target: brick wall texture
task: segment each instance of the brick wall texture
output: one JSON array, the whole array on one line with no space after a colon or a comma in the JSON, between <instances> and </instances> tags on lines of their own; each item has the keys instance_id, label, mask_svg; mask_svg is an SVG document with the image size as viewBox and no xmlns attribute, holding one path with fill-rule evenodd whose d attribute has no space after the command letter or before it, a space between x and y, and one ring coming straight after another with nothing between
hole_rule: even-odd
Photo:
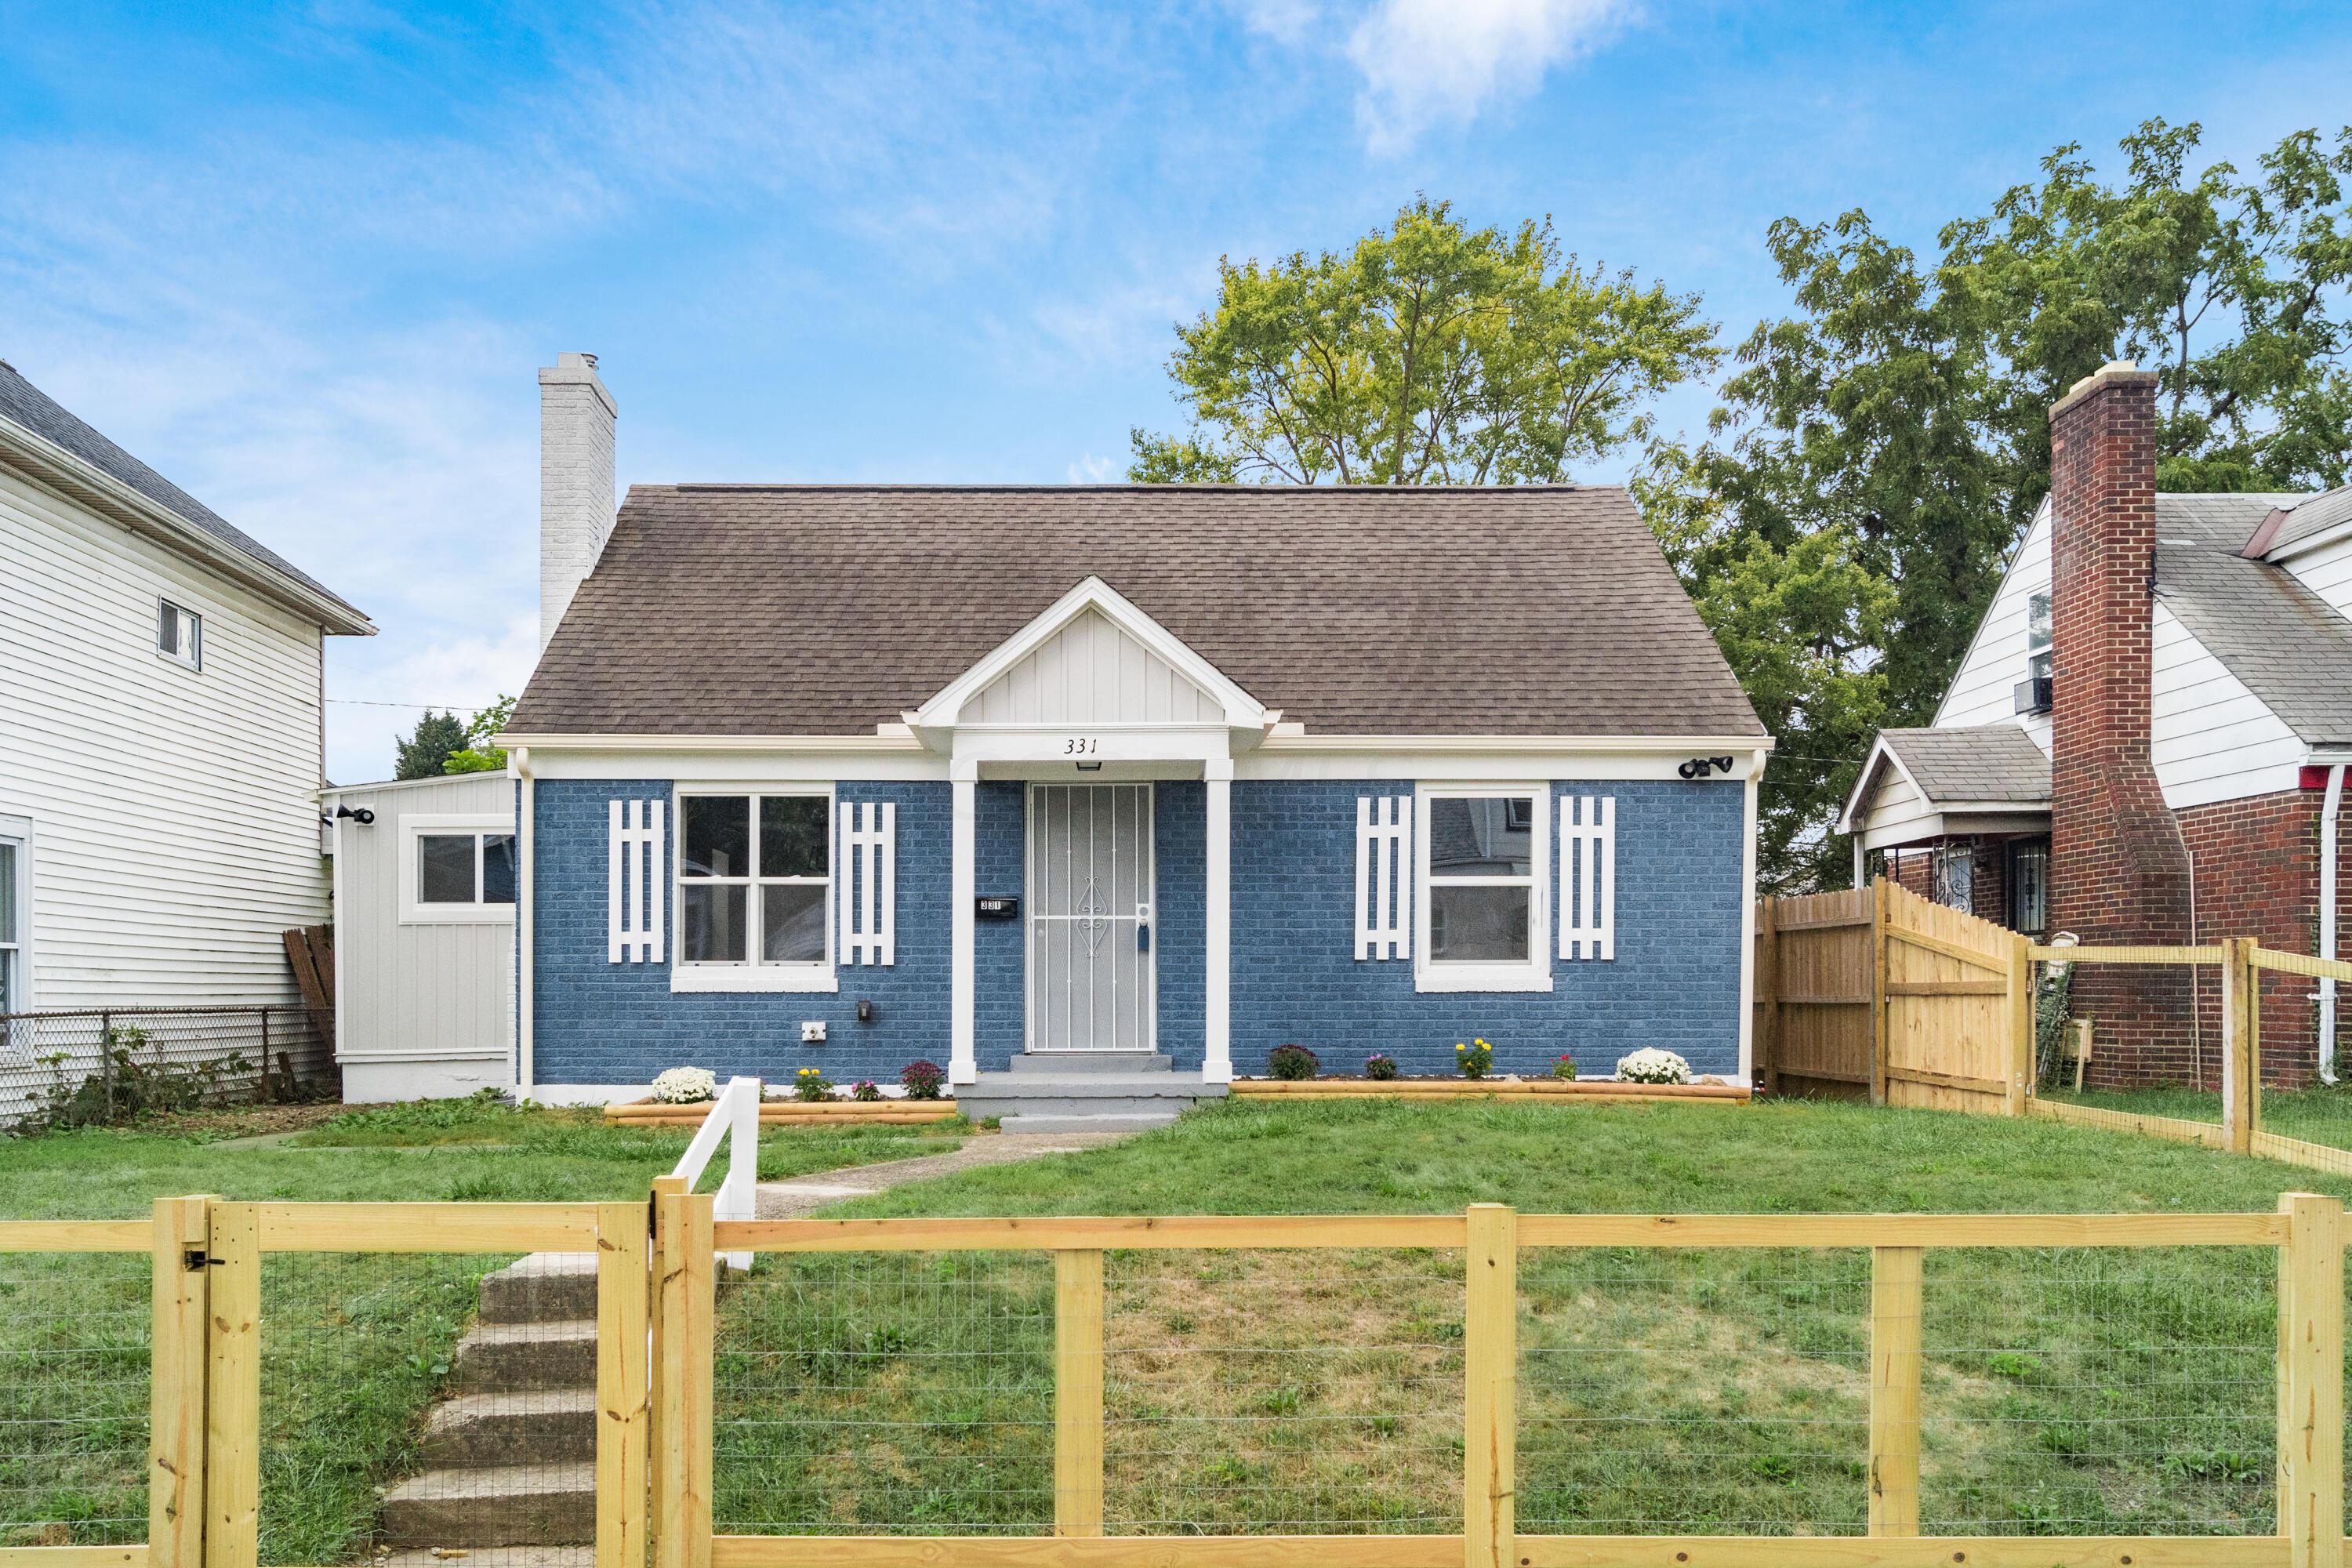
<instances>
[{"instance_id":1,"label":"brick wall texture","mask_svg":"<svg viewBox=\"0 0 2352 1568\"><path fill-rule=\"evenodd\" d=\"M1410 1072L1451 1072L1455 1041L1481 1035L1496 1047L1499 1070L1542 1073L1562 1049L1602 1073L1625 1051L1655 1044L1682 1052L1700 1073L1738 1070L1742 785L1619 782L1559 786L1561 793L1613 795L1618 804L1617 957L1612 961L1554 961L1551 994L1416 994L1411 961L1358 961L1352 956L1356 801L1360 795L1411 794L1411 784L1340 782L1234 784L1232 1044L1237 1071L1260 1072L1270 1047L1294 1039L1316 1049L1332 1071L1356 1071L1373 1049L1395 1055ZM811 1064L839 1083L867 1077L888 1084L914 1058L948 1062L950 786L942 783L840 783L838 800L898 803L896 964L840 967L838 994L672 994L667 963L611 964L606 959L607 804L614 799L673 799L667 783L544 780L535 786L535 1078L545 1084L633 1084L682 1063L782 1081ZM1202 1067L1204 977L1204 786L1195 781L1154 786L1159 1044L1182 1071ZM1023 1047L1026 955L1020 921L976 924L975 1051L982 1069L1002 1068ZM1024 787L983 783L976 798L976 892L1023 896ZM803 1047L799 1025L814 1018L828 1023L826 1045ZM856 1021L859 998L876 1003L871 1023Z\"/></svg>"},{"instance_id":2,"label":"brick wall texture","mask_svg":"<svg viewBox=\"0 0 2352 1568\"><path fill-rule=\"evenodd\" d=\"M2179 826L2163 800L2150 758L2155 492L2155 374L2142 372L2103 372L2095 384L2071 395L2053 415L2053 592L2054 683L2051 915L2053 929L2074 931L2083 942L2184 944L2191 941L2189 857ZM2075 970L2074 1007L2099 1022L2095 1071L2176 1080L2187 1076L2197 1054L2189 976L2185 971L2102 965Z\"/></svg>"}]
</instances>

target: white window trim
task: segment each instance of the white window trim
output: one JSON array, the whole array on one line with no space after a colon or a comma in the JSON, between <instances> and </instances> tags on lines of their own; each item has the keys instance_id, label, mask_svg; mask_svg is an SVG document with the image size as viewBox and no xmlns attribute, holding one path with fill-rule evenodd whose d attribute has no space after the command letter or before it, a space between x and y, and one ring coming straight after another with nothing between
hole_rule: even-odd
<instances>
[{"instance_id":1,"label":"white window trim","mask_svg":"<svg viewBox=\"0 0 2352 1568\"><path fill-rule=\"evenodd\" d=\"M203 671L204 625L207 617L206 612L191 606L180 599L159 594L157 597L156 613L151 623L151 644L157 658L199 673ZM160 633L162 612L168 605L184 620L194 622L193 649L186 653L169 651L153 643L154 636Z\"/></svg>"},{"instance_id":2,"label":"white window trim","mask_svg":"<svg viewBox=\"0 0 2352 1568\"><path fill-rule=\"evenodd\" d=\"M669 895L672 901L670 987L673 994L707 993L837 994L837 896L841 879L837 802L833 783L779 782L681 785L676 789L672 815ZM684 928L682 868L687 801L694 797L751 798L754 802L750 829L757 844L757 797L791 795L820 798L825 802L828 867L824 909L825 958L820 963L763 963L757 958L755 934L747 928L746 960L690 962L681 957ZM758 924L758 914L751 908L757 899L760 879L747 880L746 928Z\"/></svg>"},{"instance_id":3,"label":"white window trim","mask_svg":"<svg viewBox=\"0 0 2352 1568\"><path fill-rule=\"evenodd\" d=\"M1550 847L1553 787L1543 782L1479 784L1416 784L1414 799L1416 876L1413 950L1415 990L1420 993L1546 993L1552 992ZM1431 801L1446 798L1486 798L1528 796L1535 802L1530 825L1530 921L1528 958L1517 963L1454 963L1431 959ZM1447 884L1519 885L1518 877L1471 879L1447 877Z\"/></svg>"},{"instance_id":4,"label":"white window trim","mask_svg":"<svg viewBox=\"0 0 2352 1568\"><path fill-rule=\"evenodd\" d=\"M510 924L516 917L516 903L424 903L420 898L420 837L429 834L476 835L476 885L478 899L480 893L484 836L516 834L513 819L498 814L415 814L400 817L400 924L406 925Z\"/></svg>"},{"instance_id":5,"label":"white window trim","mask_svg":"<svg viewBox=\"0 0 2352 1568\"><path fill-rule=\"evenodd\" d=\"M31 817L0 815L0 839L16 847L16 893L18 930L13 948L17 984L13 1010L19 1013L36 1011L34 949L35 924L32 899L34 878L35 840ZM0 1037L0 1047L9 1047L15 1042Z\"/></svg>"}]
</instances>

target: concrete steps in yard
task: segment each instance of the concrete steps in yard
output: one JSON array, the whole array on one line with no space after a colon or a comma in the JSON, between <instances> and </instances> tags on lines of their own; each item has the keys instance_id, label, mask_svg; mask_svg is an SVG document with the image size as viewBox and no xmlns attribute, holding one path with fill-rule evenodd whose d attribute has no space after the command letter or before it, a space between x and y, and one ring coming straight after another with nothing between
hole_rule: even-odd
<instances>
[{"instance_id":1,"label":"concrete steps in yard","mask_svg":"<svg viewBox=\"0 0 2352 1568\"><path fill-rule=\"evenodd\" d=\"M1202 1083L1196 1076L1175 1074L1168 1056L1142 1052L1055 1052L1016 1055L1005 1071L981 1073L974 1083L958 1089L958 1106L972 1120L998 1117L1004 1131L1045 1132L1132 1131L1167 1124L1199 1100L1224 1097L1226 1086Z\"/></svg>"},{"instance_id":2,"label":"concrete steps in yard","mask_svg":"<svg viewBox=\"0 0 2352 1568\"><path fill-rule=\"evenodd\" d=\"M458 1551L497 1546L584 1543L593 1542L595 1521L595 1468L593 1459L558 1463L510 1463L503 1466L427 1470L388 1490L383 1500L382 1538L393 1549L440 1547Z\"/></svg>"},{"instance_id":3,"label":"concrete steps in yard","mask_svg":"<svg viewBox=\"0 0 2352 1568\"><path fill-rule=\"evenodd\" d=\"M484 1277L478 1287L478 1319L457 1343L449 1384L456 1393L430 1411L419 1449L423 1469L384 1492L379 1540L402 1561L439 1562L434 1555L490 1548L527 1548L546 1555L551 1568L595 1538L596 1342L596 1260L593 1254L533 1254Z\"/></svg>"}]
</instances>

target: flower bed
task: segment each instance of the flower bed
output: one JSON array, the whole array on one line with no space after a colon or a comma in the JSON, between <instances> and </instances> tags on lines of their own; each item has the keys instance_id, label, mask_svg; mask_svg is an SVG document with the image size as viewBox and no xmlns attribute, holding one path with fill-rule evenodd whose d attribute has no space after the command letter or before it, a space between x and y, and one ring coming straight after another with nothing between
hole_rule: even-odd
<instances>
[{"instance_id":1,"label":"flower bed","mask_svg":"<svg viewBox=\"0 0 2352 1568\"><path fill-rule=\"evenodd\" d=\"M1261 1079L1235 1079L1230 1091L1239 1097L1339 1098L1364 1096L1424 1100L1481 1099L1653 1100L1672 1100L1744 1102L1753 1097L1749 1086L1721 1081L1663 1084L1596 1079L1562 1080L1497 1078L1476 1080L1402 1077L1391 1079L1333 1079L1286 1081Z\"/></svg>"}]
</instances>

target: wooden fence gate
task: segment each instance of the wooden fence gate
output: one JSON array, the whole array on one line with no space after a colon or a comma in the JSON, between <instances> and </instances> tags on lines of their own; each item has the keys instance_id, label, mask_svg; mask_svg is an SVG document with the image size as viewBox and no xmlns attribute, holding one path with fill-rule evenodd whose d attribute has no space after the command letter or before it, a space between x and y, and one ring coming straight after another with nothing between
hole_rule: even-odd
<instances>
[{"instance_id":1,"label":"wooden fence gate","mask_svg":"<svg viewBox=\"0 0 2352 1568\"><path fill-rule=\"evenodd\" d=\"M2032 967L2028 940L1985 920L1933 903L1883 878L1867 888L1764 901L1757 923L1757 1060L1765 1091L1869 1099L1876 1103L2020 1115L2032 1080Z\"/></svg>"}]
</instances>

